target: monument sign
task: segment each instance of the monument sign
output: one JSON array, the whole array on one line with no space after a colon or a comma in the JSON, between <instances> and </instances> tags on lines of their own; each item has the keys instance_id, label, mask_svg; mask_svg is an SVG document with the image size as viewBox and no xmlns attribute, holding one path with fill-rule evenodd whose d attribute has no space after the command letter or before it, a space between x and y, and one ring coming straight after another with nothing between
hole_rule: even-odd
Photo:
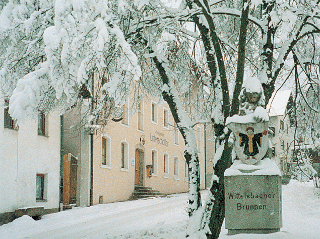
<instances>
[{"instance_id":1,"label":"monument sign","mask_svg":"<svg viewBox=\"0 0 320 239\"><path fill-rule=\"evenodd\" d=\"M282 225L281 210L281 181L280 172L275 162L267 158L263 160L256 165L249 165L238 162L225 172L225 208L226 218L225 225L228 230L229 228L229 234L233 234L241 232L264 233L279 231Z\"/></svg>"}]
</instances>

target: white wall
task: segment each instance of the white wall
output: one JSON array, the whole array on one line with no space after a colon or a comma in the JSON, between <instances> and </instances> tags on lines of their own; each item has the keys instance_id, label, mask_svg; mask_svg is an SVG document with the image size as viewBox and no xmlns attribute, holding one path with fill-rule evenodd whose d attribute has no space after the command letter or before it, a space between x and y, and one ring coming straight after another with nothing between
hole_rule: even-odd
<instances>
[{"instance_id":1,"label":"white wall","mask_svg":"<svg viewBox=\"0 0 320 239\"><path fill-rule=\"evenodd\" d=\"M59 207L59 192L60 170L60 117L57 111L50 114L48 120L48 136L38 136L38 128L37 119L29 119L24 122L19 124L19 130L13 130L4 128L4 115L3 100L1 100L0 107L0 193L0 213L13 211L19 208L24 207L43 206L48 209ZM47 182L45 195L47 200L43 202L36 202L36 174L38 173L47 175L46 181Z\"/></svg>"},{"instance_id":2,"label":"white wall","mask_svg":"<svg viewBox=\"0 0 320 239\"><path fill-rule=\"evenodd\" d=\"M291 136L290 138L291 133L289 116L287 115L284 116L280 115L278 116L271 116L270 119L269 123L269 127L275 127L275 135L274 137L270 137L271 139L272 144L275 148L276 152L275 158L274 158L278 166L282 172L287 170L286 162L287 163L291 162L291 149L290 145L292 141ZM280 123L281 119L284 123L284 130L280 130ZM281 149L281 140L285 141L284 142L284 150ZM283 161L281 165L281 157ZM288 131L287 133L287 129L288 127ZM289 146L287 149L287 145Z\"/></svg>"}]
</instances>

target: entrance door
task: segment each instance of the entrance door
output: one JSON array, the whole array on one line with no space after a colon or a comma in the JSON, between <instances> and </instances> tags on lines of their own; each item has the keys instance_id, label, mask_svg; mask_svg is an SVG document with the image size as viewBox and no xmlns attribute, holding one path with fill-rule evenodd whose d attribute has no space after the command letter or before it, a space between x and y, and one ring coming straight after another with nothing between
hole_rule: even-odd
<instances>
[{"instance_id":1,"label":"entrance door","mask_svg":"<svg viewBox=\"0 0 320 239\"><path fill-rule=\"evenodd\" d=\"M140 164L141 152L137 149L136 148L135 155L135 185L139 185L140 183Z\"/></svg>"},{"instance_id":2,"label":"entrance door","mask_svg":"<svg viewBox=\"0 0 320 239\"><path fill-rule=\"evenodd\" d=\"M77 160L74 156L69 153L69 154L64 155L63 160L63 204L66 205L72 204L76 204L77 200L76 196L77 192Z\"/></svg>"},{"instance_id":3,"label":"entrance door","mask_svg":"<svg viewBox=\"0 0 320 239\"><path fill-rule=\"evenodd\" d=\"M70 169L70 204L76 204L77 202L77 167L78 167L77 163L77 159L72 155L71 154Z\"/></svg>"}]
</instances>

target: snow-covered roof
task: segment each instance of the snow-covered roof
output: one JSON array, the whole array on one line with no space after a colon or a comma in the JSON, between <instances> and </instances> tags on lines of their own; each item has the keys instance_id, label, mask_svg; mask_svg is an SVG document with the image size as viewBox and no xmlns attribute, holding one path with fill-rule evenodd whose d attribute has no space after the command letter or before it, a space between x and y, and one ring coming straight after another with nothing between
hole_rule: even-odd
<instances>
[{"instance_id":1,"label":"snow-covered roof","mask_svg":"<svg viewBox=\"0 0 320 239\"><path fill-rule=\"evenodd\" d=\"M266 108L269 114L269 116L273 116L284 115L288 102L291 92L291 90L284 90L280 91L277 91L273 92L273 93Z\"/></svg>"}]
</instances>

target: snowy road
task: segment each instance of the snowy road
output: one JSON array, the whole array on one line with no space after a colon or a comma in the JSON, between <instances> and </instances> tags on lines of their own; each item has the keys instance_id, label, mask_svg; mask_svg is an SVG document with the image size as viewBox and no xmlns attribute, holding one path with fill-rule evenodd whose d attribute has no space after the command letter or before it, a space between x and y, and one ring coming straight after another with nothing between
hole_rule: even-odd
<instances>
[{"instance_id":1,"label":"snowy road","mask_svg":"<svg viewBox=\"0 0 320 239\"><path fill-rule=\"evenodd\" d=\"M157 202L146 200L123 203L118 203L115 205L98 205L94 214L90 209L86 213L84 209L80 210L81 212L73 216L71 224L61 226L58 217L55 221L57 227L35 235L34 238L82 238L112 238L117 235L127 234L135 231L136 230L147 230L155 226L160 222L166 224L175 223L187 218L187 214L185 212L185 218L181 217L181 214L184 214L184 210L186 202L186 197L179 197L169 200L157 200Z\"/></svg>"},{"instance_id":2,"label":"snowy road","mask_svg":"<svg viewBox=\"0 0 320 239\"><path fill-rule=\"evenodd\" d=\"M187 217L186 208L187 194L181 194L172 197L133 201L99 205L87 208L79 208L45 216L39 221L35 221L28 217L21 218L10 224L0 227L0 238L129 238L140 238L144 237L148 238L148 232L158 227L170 228L170 225L185 224Z\"/></svg>"},{"instance_id":3,"label":"snowy road","mask_svg":"<svg viewBox=\"0 0 320 239\"><path fill-rule=\"evenodd\" d=\"M179 194L168 197L106 204L83 208L77 208L70 210L44 216L42 220L36 221L27 216L18 219L13 222L0 227L0 239L9 239L30 238L34 239L51 238L93 238L122 239L127 238L138 239L155 238L174 239L185 238L185 231L188 219L186 210L187 202L187 194ZM320 206L320 190L313 187L312 182L308 183L300 183L296 181L291 181L289 185L283 187L283 227L280 232L266 235L244 234L229 236L227 234L227 230L223 229L220 236L221 239L258 239L262 238L273 239L320 239Z\"/></svg>"}]
</instances>

